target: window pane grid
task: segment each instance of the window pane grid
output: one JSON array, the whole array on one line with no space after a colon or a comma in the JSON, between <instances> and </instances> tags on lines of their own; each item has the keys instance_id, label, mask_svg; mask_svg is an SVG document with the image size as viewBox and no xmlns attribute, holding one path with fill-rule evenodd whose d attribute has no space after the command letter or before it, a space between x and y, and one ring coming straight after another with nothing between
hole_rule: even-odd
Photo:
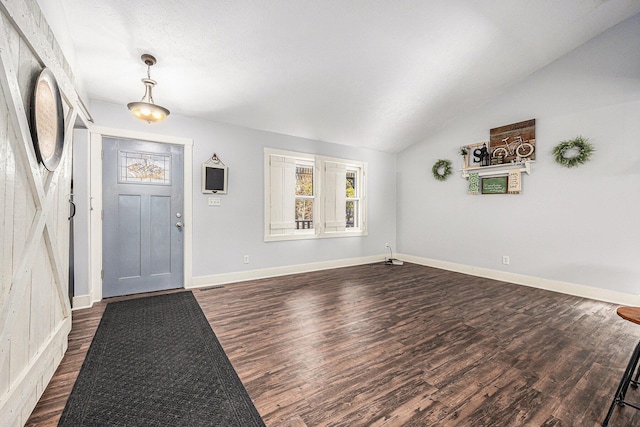
<instances>
[{"instance_id":1,"label":"window pane grid","mask_svg":"<svg viewBox=\"0 0 640 427\"><path fill-rule=\"evenodd\" d=\"M314 229L313 218L313 198L296 198L296 205L295 207L296 211L295 216L296 228L297 230L304 229Z\"/></svg>"},{"instance_id":2,"label":"window pane grid","mask_svg":"<svg viewBox=\"0 0 640 427\"><path fill-rule=\"evenodd\" d=\"M345 195L347 199L357 197L358 192L357 179L357 171L353 170L347 170L346 175L346 193Z\"/></svg>"},{"instance_id":3,"label":"window pane grid","mask_svg":"<svg viewBox=\"0 0 640 427\"><path fill-rule=\"evenodd\" d=\"M296 165L296 196L313 196L313 167L305 165Z\"/></svg>"},{"instance_id":4,"label":"window pane grid","mask_svg":"<svg viewBox=\"0 0 640 427\"><path fill-rule=\"evenodd\" d=\"M314 228L313 216L314 202L314 169L313 165L303 164L296 164L296 186L295 191L296 195L295 204L295 218L296 230L306 230Z\"/></svg>"},{"instance_id":5,"label":"window pane grid","mask_svg":"<svg viewBox=\"0 0 640 427\"><path fill-rule=\"evenodd\" d=\"M358 170L347 169L346 174L346 213L346 228L354 229L359 227L359 207L358 186Z\"/></svg>"},{"instance_id":6,"label":"window pane grid","mask_svg":"<svg viewBox=\"0 0 640 427\"><path fill-rule=\"evenodd\" d=\"M358 201L352 200L346 200L346 228L355 228L359 227L359 208L358 210L359 205Z\"/></svg>"}]
</instances>

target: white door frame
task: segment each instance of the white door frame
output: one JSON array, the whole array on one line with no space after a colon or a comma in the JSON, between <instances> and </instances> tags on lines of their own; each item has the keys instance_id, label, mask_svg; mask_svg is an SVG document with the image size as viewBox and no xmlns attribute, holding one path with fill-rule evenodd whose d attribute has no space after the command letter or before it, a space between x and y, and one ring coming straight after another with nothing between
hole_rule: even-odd
<instances>
[{"instance_id":1,"label":"white door frame","mask_svg":"<svg viewBox=\"0 0 640 427\"><path fill-rule=\"evenodd\" d=\"M184 147L183 171L184 177L184 205L183 216L185 225L184 230L184 271L183 288L191 288L192 276L192 235L193 223L192 219L193 179L192 169L193 147L193 139L167 136L142 132L101 127L97 126L90 126L90 213L90 247L89 290L91 297L91 304L102 299L102 211L103 207L102 198L102 137L108 137L140 140L161 143L179 145Z\"/></svg>"}]
</instances>

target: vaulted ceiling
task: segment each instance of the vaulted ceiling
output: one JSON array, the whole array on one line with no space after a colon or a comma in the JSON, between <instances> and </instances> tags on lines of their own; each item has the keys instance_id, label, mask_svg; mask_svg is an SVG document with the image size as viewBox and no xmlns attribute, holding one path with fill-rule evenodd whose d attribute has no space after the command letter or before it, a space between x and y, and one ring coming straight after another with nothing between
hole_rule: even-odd
<instances>
[{"instance_id":1,"label":"vaulted ceiling","mask_svg":"<svg viewBox=\"0 0 640 427\"><path fill-rule=\"evenodd\" d=\"M146 69L139 56L151 52L159 61L151 70L151 77L159 82L154 91L155 101L175 113L263 130L395 153L426 138L461 115L479 107L529 75L611 27L640 12L639 0L178 0L38 0L72 64L77 81L89 99L125 105L142 97Z\"/></svg>"}]
</instances>

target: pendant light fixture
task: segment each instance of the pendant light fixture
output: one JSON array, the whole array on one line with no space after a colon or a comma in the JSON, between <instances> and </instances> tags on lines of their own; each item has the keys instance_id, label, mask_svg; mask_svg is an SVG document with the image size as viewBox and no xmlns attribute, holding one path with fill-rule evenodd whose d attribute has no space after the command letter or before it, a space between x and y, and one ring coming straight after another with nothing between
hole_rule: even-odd
<instances>
[{"instance_id":1,"label":"pendant light fixture","mask_svg":"<svg viewBox=\"0 0 640 427\"><path fill-rule=\"evenodd\" d=\"M132 102L127 105L134 116L149 123L154 122L159 122L165 119L170 113L168 109L154 103L152 92L153 87L158 83L150 78L150 67L157 62L155 57L149 54L142 54L141 59L147 66L147 78L141 79L145 86L145 93L140 102Z\"/></svg>"}]
</instances>

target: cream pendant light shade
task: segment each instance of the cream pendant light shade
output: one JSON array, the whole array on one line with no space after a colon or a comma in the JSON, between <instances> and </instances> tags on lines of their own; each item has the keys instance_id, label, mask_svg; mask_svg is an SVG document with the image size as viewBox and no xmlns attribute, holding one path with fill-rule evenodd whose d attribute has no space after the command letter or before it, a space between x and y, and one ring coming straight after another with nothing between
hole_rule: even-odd
<instances>
[{"instance_id":1,"label":"cream pendant light shade","mask_svg":"<svg viewBox=\"0 0 640 427\"><path fill-rule=\"evenodd\" d=\"M134 116L149 123L162 121L170 114L169 110L154 103L152 92L153 88L157 83L150 78L150 67L158 62L154 56L147 54L143 54L141 57L142 61L147 65L147 77L141 80L145 86L145 93L140 102L132 102L127 105Z\"/></svg>"}]
</instances>

